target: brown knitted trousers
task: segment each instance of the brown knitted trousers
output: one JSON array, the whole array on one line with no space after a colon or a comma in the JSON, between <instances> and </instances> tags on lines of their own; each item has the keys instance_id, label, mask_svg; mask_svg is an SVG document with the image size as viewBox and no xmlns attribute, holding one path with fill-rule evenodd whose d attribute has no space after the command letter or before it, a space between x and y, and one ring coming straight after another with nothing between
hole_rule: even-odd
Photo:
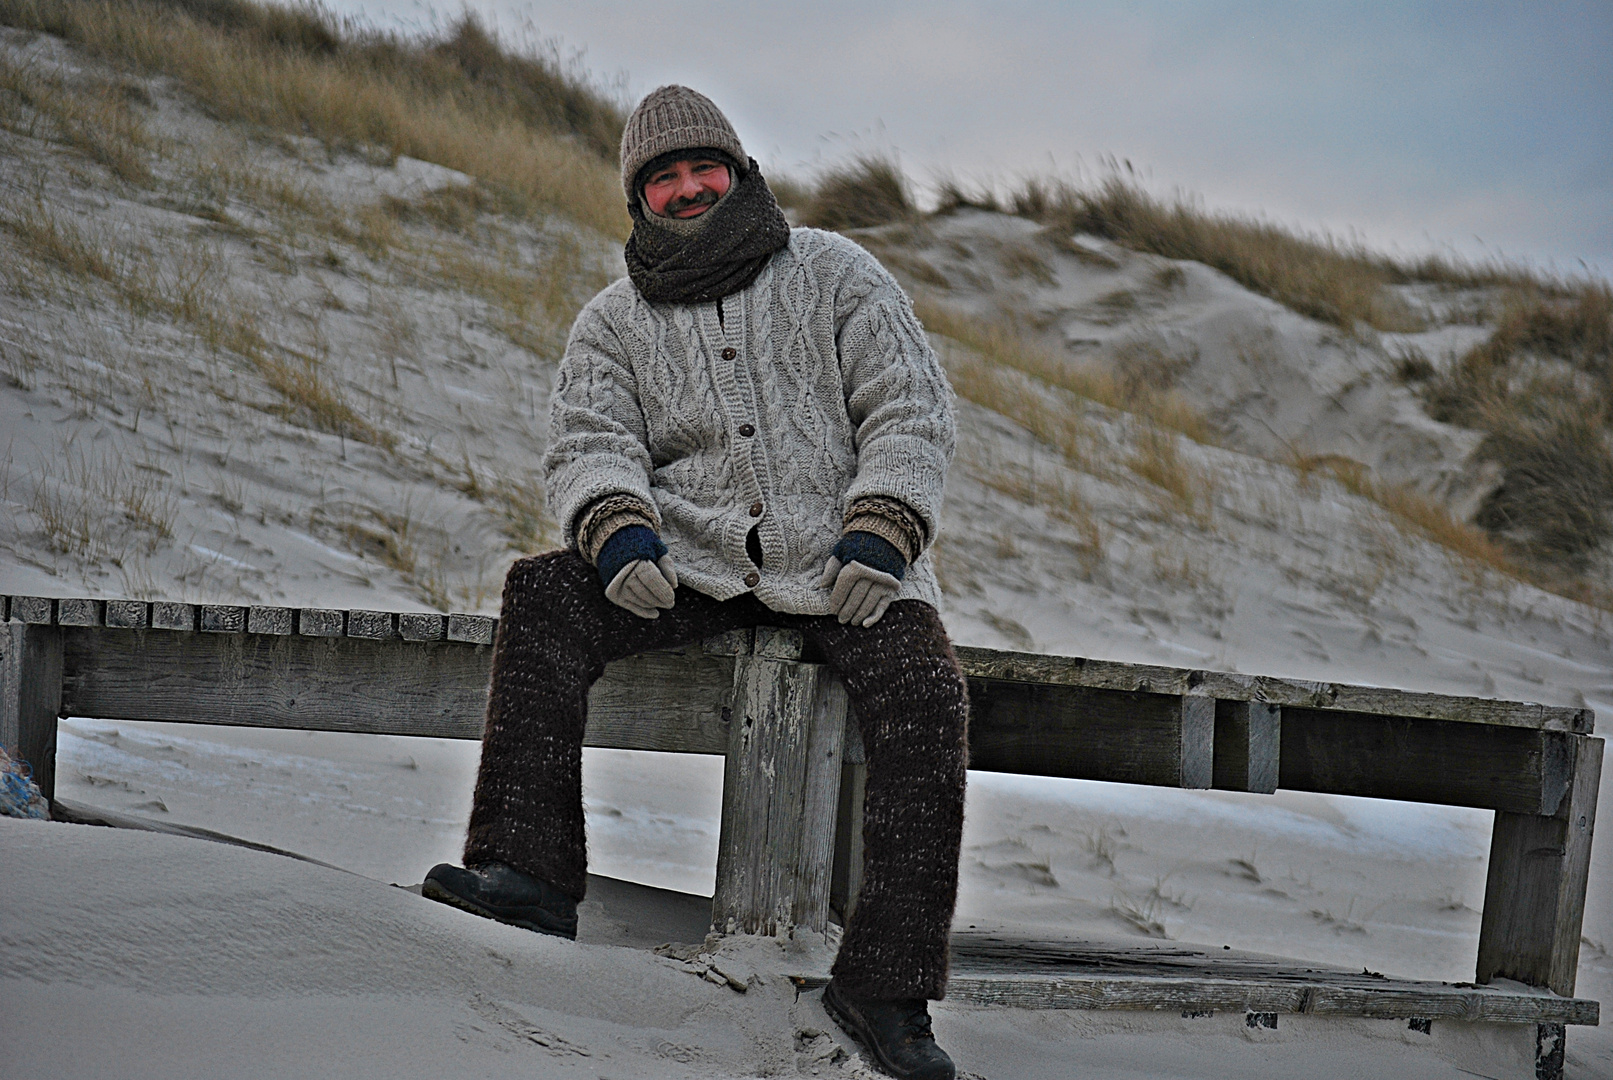
<instances>
[{"instance_id":1,"label":"brown knitted trousers","mask_svg":"<svg viewBox=\"0 0 1613 1080\"><path fill-rule=\"evenodd\" d=\"M467 866L500 860L582 899L586 881L586 852L581 790L581 753L588 689L612 660L650 649L672 647L759 622L801 629L843 681L860 726L868 761L864 827L864 883L833 969L834 978L849 994L884 999L943 996L947 974L949 933L956 892L967 763L967 699L965 682L935 608L919 601L895 601L874 627L841 626L833 617L773 613L751 594L720 602L687 588L677 589L676 606L647 621L606 601L596 571L572 551L520 559L507 576L495 651L483 750L464 857Z\"/></svg>"}]
</instances>

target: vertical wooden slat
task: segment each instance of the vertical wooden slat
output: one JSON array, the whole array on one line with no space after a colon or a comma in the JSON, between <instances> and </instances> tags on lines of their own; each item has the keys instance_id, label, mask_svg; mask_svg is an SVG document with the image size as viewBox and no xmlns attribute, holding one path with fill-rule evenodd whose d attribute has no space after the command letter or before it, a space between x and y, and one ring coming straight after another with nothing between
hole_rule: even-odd
<instances>
[{"instance_id":1,"label":"vertical wooden slat","mask_svg":"<svg viewBox=\"0 0 1613 1080\"><path fill-rule=\"evenodd\" d=\"M1603 740L1587 736L1571 736L1574 746L1572 778L1558 814L1549 816L1496 811L1481 926L1476 977L1479 984L1506 977L1567 996L1574 993L1589 863L1604 745Z\"/></svg>"},{"instance_id":2,"label":"vertical wooden slat","mask_svg":"<svg viewBox=\"0 0 1613 1080\"><path fill-rule=\"evenodd\" d=\"M13 757L28 763L34 780L47 799L54 798L54 783L57 723L62 697L62 632L59 627L37 624L7 623L0 637L4 652L0 682L0 742Z\"/></svg>"},{"instance_id":3,"label":"vertical wooden slat","mask_svg":"<svg viewBox=\"0 0 1613 1080\"><path fill-rule=\"evenodd\" d=\"M713 924L721 932L773 935L798 925L821 933L827 926L847 705L845 691L826 666L754 656L741 656L736 663L734 709L726 761Z\"/></svg>"},{"instance_id":4,"label":"vertical wooden slat","mask_svg":"<svg viewBox=\"0 0 1613 1080\"><path fill-rule=\"evenodd\" d=\"M1280 765L1280 707L1263 702L1222 700L1216 703L1213 788L1272 794L1276 790Z\"/></svg>"},{"instance_id":5,"label":"vertical wooden slat","mask_svg":"<svg viewBox=\"0 0 1613 1080\"><path fill-rule=\"evenodd\" d=\"M1215 738L1216 698L1187 695L1180 698L1181 722L1180 730L1181 752L1180 784L1183 788L1206 789L1212 787Z\"/></svg>"}]
</instances>

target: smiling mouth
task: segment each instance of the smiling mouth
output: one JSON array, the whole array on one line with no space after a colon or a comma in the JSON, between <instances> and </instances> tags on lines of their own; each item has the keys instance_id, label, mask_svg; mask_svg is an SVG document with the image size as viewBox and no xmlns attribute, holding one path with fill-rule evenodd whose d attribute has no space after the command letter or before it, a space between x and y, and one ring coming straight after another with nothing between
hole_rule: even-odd
<instances>
[{"instance_id":1,"label":"smiling mouth","mask_svg":"<svg viewBox=\"0 0 1613 1080\"><path fill-rule=\"evenodd\" d=\"M718 201L718 197L714 193L706 192L688 198L671 200L666 206L664 211L668 216L686 219L702 214Z\"/></svg>"}]
</instances>

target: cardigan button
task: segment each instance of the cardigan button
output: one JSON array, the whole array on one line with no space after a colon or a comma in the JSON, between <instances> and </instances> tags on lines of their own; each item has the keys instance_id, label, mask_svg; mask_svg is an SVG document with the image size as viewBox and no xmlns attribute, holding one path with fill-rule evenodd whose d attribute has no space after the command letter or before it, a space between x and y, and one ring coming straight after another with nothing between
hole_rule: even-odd
<instances>
[{"instance_id":1,"label":"cardigan button","mask_svg":"<svg viewBox=\"0 0 1613 1080\"><path fill-rule=\"evenodd\" d=\"M746 586L752 588L756 587L759 583L760 578L758 572L750 571L743 580Z\"/></svg>"},{"instance_id":2,"label":"cardigan button","mask_svg":"<svg viewBox=\"0 0 1613 1080\"><path fill-rule=\"evenodd\" d=\"M761 516L764 508L763 503L758 501L753 503L748 510L751 517L756 518Z\"/></svg>"},{"instance_id":3,"label":"cardigan button","mask_svg":"<svg viewBox=\"0 0 1613 1080\"><path fill-rule=\"evenodd\" d=\"M724 347L721 353L722 360L729 361L734 360L737 354L735 349L732 347Z\"/></svg>"},{"instance_id":4,"label":"cardigan button","mask_svg":"<svg viewBox=\"0 0 1613 1080\"><path fill-rule=\"evenodd\" d=\"M755 433L755 429L753 425L747 423L741 425L738 429L738 433L743 437L752 437Z\"/></svg>"}]
</instances>

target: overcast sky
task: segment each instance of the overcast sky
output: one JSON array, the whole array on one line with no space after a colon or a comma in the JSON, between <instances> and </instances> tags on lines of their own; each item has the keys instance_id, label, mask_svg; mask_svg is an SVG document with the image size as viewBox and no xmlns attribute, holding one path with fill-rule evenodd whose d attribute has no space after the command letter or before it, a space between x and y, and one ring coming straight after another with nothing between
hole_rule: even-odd
<instances>
[{"instance_id":1,"label":"overcast sky","mask_svg":"<svg viewBox=\"0 0 1613 1080\"><path fill-rule=\"evenodd\" d=\"M733 120L746 147L769 170L803 174L866 149L891 149L920 182L945 172L967 180L1009 180L1033 173L1092 177L1109 157L1130 161L1156 192L1199 195L1208 207L1257 213L1286 224L1354 236L1401 254L1445 249L1476 256L1496 253L1573 273L1585 262L1603 276L1613 274L1613 3L1193 3L1098 3L835 0L787 7L759 2L472 0L508 40L551 39L633 100L662 82L682 82L708 93ZM425 26L432 10L418 0L338 0L330 6L386 25Z\"/></svg>"}]
</instances>

